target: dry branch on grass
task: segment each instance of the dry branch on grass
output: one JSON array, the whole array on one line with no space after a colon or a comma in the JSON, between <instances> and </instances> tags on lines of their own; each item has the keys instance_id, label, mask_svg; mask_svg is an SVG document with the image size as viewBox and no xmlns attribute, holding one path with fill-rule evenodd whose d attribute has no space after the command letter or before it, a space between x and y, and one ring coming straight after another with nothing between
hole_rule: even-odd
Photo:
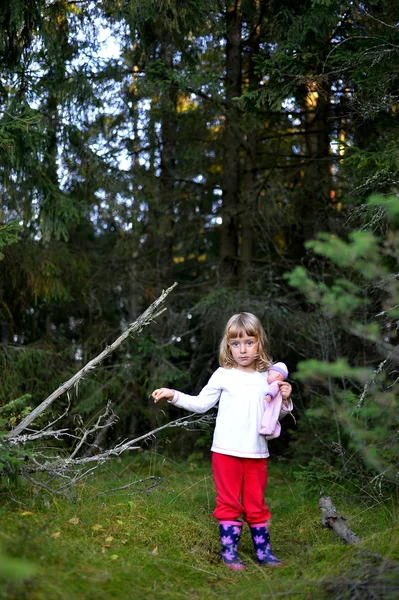
<instances>
[{"instance_id":1,"label":"dry branch on grass","mask_svg":"<svg viewBox=\"0 0 399 600\"><path fill-rule=\"evenodd\" d=\"M321 521L322 525L333 530L333 531L344 543L351 544L359 543L361 540L354 532L350 530L346 524L346 518L339 515L335 506L333 504L330 496L320 497L319 503L322 513L322 517Z\"/></svg>"},{"instance_id":2,"label":"dry branch on grass","mask_svg":"<svg viewBox=\"0 0 399 600\"><path fill-rule=\"evenodd\" d=\"M73 433L66 429L53 429L54 424L68 413L70 405L69 391L72 386L76 387L81 379L98 365L130 336L149 324L167 308L161 307L167 296L177 284L175 283L160 296L118 339L84 367L69 380L63 384L35 409L3 439L3 444L7 444L9 448L20 447L30 442L36 442L41 439L50 437L58 441L66 437L75 440L74 448L65 457L65 448L59 451L56 447L52 453L46 455L37 448L19 470L33 485L52 493L63 494L79 481L93 474L98 467L112 458L118 457L128 451L139 449L142 442L155 437L157 433L166 428L187 427L203 424L208 424L213 420L213 416L192 414L166 424L136 438L124 440L105 450L100 448L98 442L101 438L101 434L117 422L118 418L113 411L110 401L92 426ZM65 413L39 431L28 429L30 424L51 405L53 401L67 391L69 403Z\"/></svg>"},{"instance_id":3,"label":"dry branch on grass","mask_svg":"<svg viewBox=\"0 0 399 600\"><path fill-rule=\"evenodd\" d=\"M75 484L92 475L98 467L113 458L117 458L127 451L137 450L141 448L140 442L154 438L161 430L173 428L187 428L209 424L214 420L214 416L192 414L167 423L145 434L131 440L124 440L113 447L90 456L70 456L64 457L57 455L46 456L41 452L36 452L27 465L20 472L33 484L37 487L56 494L64 494Z\"/></svg>"}]
</instances>

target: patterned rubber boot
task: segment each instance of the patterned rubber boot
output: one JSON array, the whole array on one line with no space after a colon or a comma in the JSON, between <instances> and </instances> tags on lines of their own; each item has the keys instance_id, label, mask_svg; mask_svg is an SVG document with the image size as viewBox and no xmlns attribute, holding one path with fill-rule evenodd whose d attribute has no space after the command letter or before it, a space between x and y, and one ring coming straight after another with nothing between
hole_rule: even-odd
<instances>
[{"instance_id":1,"label":"patterned rubber boot","mask_svg":"<svg viewBox=\"0 0 399 600\"><path fill-rule=\"evenodd\" d=\"M240 521L220 521L219 524L220 537L222 548L220 552L220 555L224 564L232 570L243 570L246 568L244 563L238 556L237 552L238 544L241 535L243 523Z\"/></svg>"},{"instance_id":2,"label":"patterned rubber boot","mask_svg":"<svg viewBox=\"0 0 399 600\"><path fill-rule=\"evenodd\" d=\"M270 538L267 526L264 524L251 525L250 528L251 534L255 549L258 564L262 566L282 566L284 563L273 555L270 542Z\"/></svg>"}]
</instances>

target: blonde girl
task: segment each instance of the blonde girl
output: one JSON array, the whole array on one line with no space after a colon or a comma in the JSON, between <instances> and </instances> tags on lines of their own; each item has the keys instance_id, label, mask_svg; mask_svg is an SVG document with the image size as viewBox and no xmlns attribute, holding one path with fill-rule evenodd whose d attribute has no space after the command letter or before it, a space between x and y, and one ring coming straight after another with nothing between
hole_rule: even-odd
<instances>
[{"instance_id":1,"label":"blonde girl","mask_svg":"<svg viewBox=\"0 0 399 600\"><path fill-rule=\"evenodd\" d=\"M267 481L267 459L269 455L266 438L259 434L264 408L264 399L268 387L266 371L272 364L267 348L267 337L259 319L251 313L243 312L232 316L227 323L220 346L219 357L219 367L197 397L167 388L156 389L152 394L155 402L164 399L178 407L197 413L204 413L219 403L218 411L212 445L212 466L217 495L214 516L218 521L222 548L220 554L225 565L234 570L243 570L245 565L238 555L237 550L243 524L240 518L241 514L250 527L258 564L265 566L278 566L282 564L272 553L267 523L271 515L264 498ZM282 417L293 408L290 398L292 387L284 380L279 385L283 400Z\"/></svg>"}]
</instances>

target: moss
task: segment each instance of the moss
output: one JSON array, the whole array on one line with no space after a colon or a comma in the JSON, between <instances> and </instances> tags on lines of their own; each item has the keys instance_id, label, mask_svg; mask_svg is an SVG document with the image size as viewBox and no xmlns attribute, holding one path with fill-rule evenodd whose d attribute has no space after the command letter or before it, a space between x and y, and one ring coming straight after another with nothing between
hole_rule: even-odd
<instances>
[{"instance_id":1,"label":"moss","mask_svg":"<svg viewBox=\"0 0 399 600\"><path fill-rule=\"evenodd\" d=\"M247 571L239 573L232 573L222 565L218 556L219 544L216 524L212 516L214 493L210 465L205 464L193 472L188 463L178 463L150 453L139 453L134 459L114 463L103 468L90 483L77 487L75 499L45 499L35 490L21 487L18 504L3 496L0 506L0 541L10 556L23 559L36 567L36 575L22 585L5 583L0 588L0 598L28 598L34 600L61 600L75 598L99 600L126 599L200 598L204 600L232 598L245 600L285 595L306 599L324 598L324 581L339 581L351 566L359 563L359 550L379 553L392 560L398 559L399 545L394 535L399 519L398 507L392 503L381 503L371 508L349 503L339 505L339 511L350 519L350 527L364 539L360 547L345 546L328 530L321 526L318 498L303 494L303 482L295 480L289 467L271 464L267 497L273 516L270 530L274 550L285 562L285 569L262 569L255 564L249 531L245 527L240 546L240 554L247 564ZM142 479L154 473L161 477L161 483L150 491L143 491L147 482L140 483L141 492L134 493L134 487L105 494L103 490L119 487L137 479Z\"/></svg>"}]
</instances>

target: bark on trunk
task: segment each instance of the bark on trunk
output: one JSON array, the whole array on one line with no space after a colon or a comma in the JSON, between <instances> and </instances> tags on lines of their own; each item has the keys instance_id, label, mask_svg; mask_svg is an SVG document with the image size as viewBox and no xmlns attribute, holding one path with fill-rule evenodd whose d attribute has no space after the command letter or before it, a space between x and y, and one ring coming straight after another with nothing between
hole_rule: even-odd
<instances>
[{"instance_id":1,"label":"bark on trunk","mask_svg":"<svg viewBox=\"0 0 399 600\"><path fill-rule=\"evenodd\" d=\"M325 221L326 215L330 201L331 177L331 163L330 144L331 122L329 118L330 114L330 90L325 89L322 93L318 93L314 90L309 90L309 97L314 104L310 107L311 111L305 125L305 151L307 164L304 170L305 178L304 184L305 192L305 198L301 213L303 235L304 241L312 239Z\"/></svg>"},{"instance_id":2,"label":"bark on trunk","mask_svg":"<svg viewBox=\"0 0 399 600\"><path fill-rule=\"evenodd\" d=\"M160 192L161 209L159 216L159 230L160 242L157 259L158 265L158 290L169 284L172 278L175 210L174 198L176 194L175 189L175 177L177 146L177 100L178 90L176 84L170 83L167 97L163 111L161 129L162 140L161 157ZM173 69L173 44L164 44L161 55L162 59L169 69Z\"/></svg>"},{"instance_id":3,"label":"bark on trunk","mask_svg":"<svg viewBox=\"0 0 399 600\"><path fill-rule=\"evenodd\" d=\"M256 197L258 184L256 159L257 149L257 141L258 133L254 123L251 128L247 131L245 149L245 174L243 182L242 199L242 209L240 213L240 259L238 267L238 278L239 286L242 287L249 281L252 261L253 249L254 228L256 205L255 199ZM251 31L248 42L248 48L246 70L247 86L248 92L259 88L260 77L255 72L254 56L258 55L259 49L259 43L262 25L266 8L266 3L261 3L260 9L253 12L252 17Z\"/></svg>"},{"instance_id":4,"label":"bark on trunk","mask_svg":"<svg viewBox=\"0 0 399 600\"><path fill-rule=\"evenodd\" d=\"M221 280L227 285L234 285L237 273L238 251L239 239L238 222L240 174L240 151L241 145L240 138L239 115L233 99L240 96L241 92L241 18L240 1L229 1L226 10L226 70L225 83L227 108L225 118L223 156L223 192L221 214L222 220L220 235Z\"/></svg>"}]
</instances>

